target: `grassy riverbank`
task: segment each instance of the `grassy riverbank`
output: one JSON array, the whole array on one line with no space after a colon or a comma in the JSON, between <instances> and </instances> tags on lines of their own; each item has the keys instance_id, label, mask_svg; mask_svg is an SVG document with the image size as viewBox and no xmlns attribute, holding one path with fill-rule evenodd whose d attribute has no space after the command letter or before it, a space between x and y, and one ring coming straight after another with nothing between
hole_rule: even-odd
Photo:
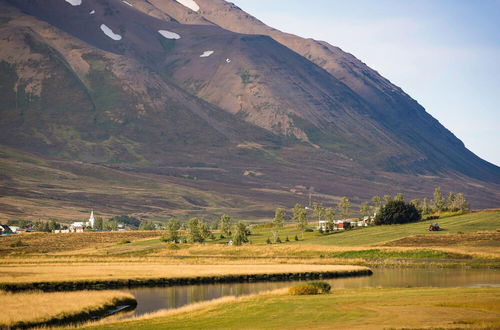
<instances>
[{"instance_id":1,"label":"grassy riverbank","mask_svg":"<svg viewBox=\"0 0 500 330\"><path fill-rule=\"evenodd\" d=\"M67 323L72 321L76 322L89 320L93 316L98 316L120 305L136 305L134 297L130 294L116 291L102 291L96 292L80 291L78 292L68 292L46 293L37 292L15 293L0 292L0 306L2 306L0 316L0 328L12 328L32 326L54 325Z\"/></svg>"},{"instance_id":2,"label":"grassy riverbank","mask_svg":"<svg viewBox=\"0 0 500 330\"><path fill-rule=\"evenodd\" d=\"M399 288L397 289L373 289L339 290L327 295L311 296L292 296L285 293L265 294L247 298L223 300L219 303L209 303L177 311L169 311L133 321L89 326L98 329L253 329L370 329L393 328L500 328L500 288Z\"/></svg>"},{"instance_id":3,"label":"grassy riverbank","mask_svg":"<svg viewBox=\"0 0 500 330\"><path fill-rule=\"evenodd\" d=\"M54 265L41 265L37 267L27 266L19 266L12 269L2 270L3 274L0 275L0 288L11 291L33 289L38 289L51 291L58 290L72 290L84 288L112 288L132 286L169 285L205 283L286 280L292 279L329 278L372 274L368 268L359 266L335 265L307 265L301 264L245 265L185 265L181 267L177 265L151 264L118 264L96 265L92 264Z\"/></svg>"}]
</instances>

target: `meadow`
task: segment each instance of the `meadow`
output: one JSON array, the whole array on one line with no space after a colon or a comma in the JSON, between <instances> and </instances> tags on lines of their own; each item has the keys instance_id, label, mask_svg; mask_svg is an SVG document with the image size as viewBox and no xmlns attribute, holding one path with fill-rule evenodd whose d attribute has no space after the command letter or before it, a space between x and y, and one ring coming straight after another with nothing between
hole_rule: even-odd
<instances>
[{"instance_id":1,"label":"meadow","mask_svg":"<svg viewBox=\"0 0 500 330\"><path fill-rule=\"evenodd\" d=\"M2 313L0 313L0 328L11 328L52 324L61 324L70 321L86 320L93 316L99 315L118 305L135 305L135 298L130 294L117 291L106 291L92 292L88 291L43 293L39 292L16 293L0 292L0 306L2 306ZM29 307L26 305L29 301Z\"/></svg>"},{"instance_id":2,"label":"meadow","mask_svg":"<svg viewBox=\"0 0 500 330\"><path fill-rule=\"evenodd\" d=\"M240 298L227 298L170 311L160 312L131 321L108 324L90 324L87 328L98 329L272 329L371 329L404 328L452 328L456 329L471 328L492 329L500 327L500 288L402 288L392 289L370 288L371 289L337 290L330 294L303 296L292 296L282 290L275 292Z\"/></svg>"}]
</instances>

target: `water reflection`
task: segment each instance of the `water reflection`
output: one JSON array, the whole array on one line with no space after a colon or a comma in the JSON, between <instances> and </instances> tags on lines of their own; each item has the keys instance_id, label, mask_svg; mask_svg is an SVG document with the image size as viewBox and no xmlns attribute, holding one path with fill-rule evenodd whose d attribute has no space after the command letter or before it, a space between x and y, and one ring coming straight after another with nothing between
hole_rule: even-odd
<instances>
[{"instance_id":1,"label":"water reflection","mask_svg":"<svg viewBox=\"0 0 500 330\"><path fill-rule=\"evenodd\" d=\"M334 290L344 288L385 287L467 287L490 286L500 286L500 271L492 270L434 269L374 269L374 274L370 276L343 278L328 280ZM127 318L164 309L177 308L192 303L214 299L225 296L241 296L276 289L289 287L299 282L262 282L256 283L211 284L169 287L145 288L138 288L129 290L136 298L138 302L136 310L120 317Z\"/></svg>"}]
</instances>

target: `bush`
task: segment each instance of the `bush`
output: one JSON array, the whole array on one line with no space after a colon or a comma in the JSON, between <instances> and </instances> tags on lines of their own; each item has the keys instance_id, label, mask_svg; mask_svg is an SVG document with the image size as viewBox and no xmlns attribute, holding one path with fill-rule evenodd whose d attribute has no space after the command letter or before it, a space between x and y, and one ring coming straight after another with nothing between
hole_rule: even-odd
<instances>
[{"instance_id":1,"label":"bush","mask_svg":"<svg viewBox=\"0 0 500 330\"><path fill-rule=\"evenodd\" d=\"M126 244L131 243L131 241L127 239L124 239L120 241L120 244Z\"/></svg>"},{"instance_id":2,"label":"bush","mask_svg":"<svg viewBox=\"0 0 500 330\"><path fill-rule=\"evenodd\" d=\"M314 230L310 228L307 228L303 231L308 232L314 232Z\"/></svg>"},{"instance_id":3,"label":"bush","mask_svg":"<svg viewBox=\"0 0 500 330\"><path fill-rule=\"evenodd\" d=\"M268 239L267 237L266 244L272 244L272 243L269 237Z\"/></svg>"},{"instance_id":4,"label":"bush","mask_svg":"<svg viewBox=\"0 0 500 330\"><path fill-rule=\"evenodd\" d=\"M328 283L324 281L314 281L306 283L317 288L320 292L325 294L330 293L331 289L331 285Z\"/></svg>"},{"instance_id":5,"label":"bush","mask_svg":"<svg viewBox=\"0 0 500 330\"><path fill-rule=\"evenodd\" d=\"M417 221L421 219L421 215L414 205L403 201L392 200L387 203L380 211L377 215L375 219L375 225L396 224L400 224L412 222Z\"/></svg>"},{"instance_id":6,"label":"bush","mask_svg":"<svg viewBox=\"0 0 500 330\"><path fill-rule=\"evenodd\" d=\"M289 289L289 293L293 295L312 295L319 294L321 290L317 287L313 285L309 284L301 284L294 286Z\"/></svg>"},{"instance_id":7,"label":"bush","mask_svg":"<svg viewBox=\"0 0 500 330\"><path fill-rule=\"evenodd\" d=\"M297 235L295 235L294 239L295 241L299 241L299 239Z\"/></svg>"},{"instance_id":8,"label":"bush","mask_svg":"<svg viewBox=\"0 0 500 330\"><path fill-rule=\"evenodd\" d=\"M169 250L179 250L180 248L176 243L170 242L172 243L168 243L166 247Z\"/></svg>"}]
</instances>

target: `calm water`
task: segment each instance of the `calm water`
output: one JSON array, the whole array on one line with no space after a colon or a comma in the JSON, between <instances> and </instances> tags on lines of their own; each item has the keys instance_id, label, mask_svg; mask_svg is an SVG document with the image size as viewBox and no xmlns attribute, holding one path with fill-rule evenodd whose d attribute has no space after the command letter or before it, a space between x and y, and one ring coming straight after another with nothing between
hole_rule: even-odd
<instances>
[{"instance_id":1,"label":"calm water","mask_svg":"<svg viewBox=\"0 0 500 330\"><path fill-rule=\"evenodd\" d=\"M327 280L332 286L332 290L344 288L389 287L468 287L491 286L500 286L500 270L468 270L446 269L374 269L374 275L368 276ZM299 282L262 282L256 283L212 284L169 287L145 288L138 288L129 290L136 298L138 302L137 308L133 311L121 316L120 318L127 318L161 310L180 307L192 303L210 300L226 296L239 296L252 294L275 289L290 287Z\"/></svg>"}]
</instances>

